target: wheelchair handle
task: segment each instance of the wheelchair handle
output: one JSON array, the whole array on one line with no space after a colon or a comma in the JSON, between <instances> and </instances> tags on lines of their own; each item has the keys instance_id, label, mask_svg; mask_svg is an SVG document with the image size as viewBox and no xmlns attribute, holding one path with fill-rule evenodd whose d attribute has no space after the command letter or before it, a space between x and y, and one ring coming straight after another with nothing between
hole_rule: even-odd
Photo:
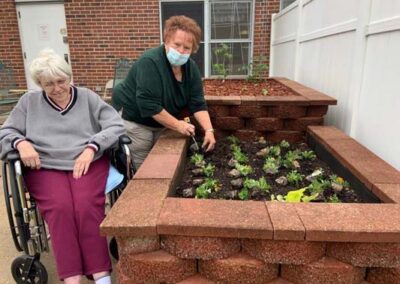
<instances>
[{"instance_id":1,"label":"wheelchair handle","mask_svg":"<svg viewBox=\"0 0 400 284\"><path fill-rule=\"evenodd\" d=\"M21 159L20 158L19 152L15 150L11 151L6 154L5 160L9 161L13 161Z\"/></svg>"},{"instance_id":2,"label":"wheelchair handle","mask_svg":"<svg viewBox=\"0 0 400 284\"><path fill-rule=\"evenodd\" d=\"M131 139L125 134L120 136L119 137L119 143L121 144L125 144L127 145L132 143Z\"/></svg>"}]
</instances>

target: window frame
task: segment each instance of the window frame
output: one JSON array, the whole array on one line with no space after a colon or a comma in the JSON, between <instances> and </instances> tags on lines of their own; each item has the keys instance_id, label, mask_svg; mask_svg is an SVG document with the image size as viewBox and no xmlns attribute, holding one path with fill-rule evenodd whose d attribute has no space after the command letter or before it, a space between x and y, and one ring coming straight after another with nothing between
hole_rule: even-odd
<instances>
[{"instance_id":1,"label":"window frame","mask_svg":"<svg viewBox=\"0 0 400 284\"><path fill-rule=\"evenodd\" d=\"M244 42L249 44L248 62L250 63L253 57L254 37L255 6L255 0L238 0L233 2L242 3L249 3L251 7L250 8L250 34L249 39L221 39L211 40L211 2L232 2L232 0L159 0L159 7L160 29L160 42L163 42L162 34L163 30L162 15L162 7L161 3L166 2L204 2L204 30L202 31L204 35L204 41L201 42L204 44L204 78L217 78L221 76L215 75L211 75L211 57L212 55L211 50L211 44L216 43L237 43ZM249 75L228 75L228 77L233 79L238 78L245 78Z\"/></svg>"}]
</instances>

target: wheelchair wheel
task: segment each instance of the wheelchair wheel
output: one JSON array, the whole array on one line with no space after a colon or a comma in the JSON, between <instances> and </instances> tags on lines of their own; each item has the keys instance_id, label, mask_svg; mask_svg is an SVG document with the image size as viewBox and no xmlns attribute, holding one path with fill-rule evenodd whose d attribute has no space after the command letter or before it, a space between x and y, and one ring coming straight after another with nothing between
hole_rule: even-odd
<instances>
[{"instance_id":1,"label":"wheelchair wheel","mask_svg":"<svg viewBox=\"0 0 400 284\"><path fill-rule=\"evenodd\" d=\"M114 259L118 261L119 259L118 247L115 237L112 237L109 244L109 249L110 253Z\"/></svg>"},{"instance_id":2,"label":"wheelchair wheel","mask_svg":"<svg viewBox=\"0 0 400 284\"><path fill-rule=\"evenodd\" d=\"M17 284L47 284L48 280L48 275L46 269L40 261L36 259L29 260L30 256L24 255L15 259L11 265L11 269L12 275Z\"/></svg>"}]
</instances>

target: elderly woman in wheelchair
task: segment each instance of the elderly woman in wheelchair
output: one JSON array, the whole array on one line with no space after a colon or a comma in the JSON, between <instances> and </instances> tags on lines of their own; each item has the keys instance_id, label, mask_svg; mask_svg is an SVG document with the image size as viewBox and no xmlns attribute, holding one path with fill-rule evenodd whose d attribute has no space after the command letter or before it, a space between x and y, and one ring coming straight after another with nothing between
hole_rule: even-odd
<instances>
[{"instance_id":1,"label":"elderly woman in wheelchair","mask_svg":"<svg viewBox=\"0 0 400 284\"><path fill-rule=\"evenodd\" d=\"M14 150L18 151L20 159L25 167L24 180L30 196L34 199L49 228L59 277L66 283L80 283L83 275L94 278L97 283L111 283L110 272L112 268L105 237L100 236L99 226L105 216L105 189L110 163L105 151L117 143L119 137L125 133L123 124L117 112L96 94L88 89L71 85L71 68L63 59L50 50L44 50L31 64L30 71L35 83L41 87L42 91L31 91L23 95L0 130L0 138L1 158L4 159L9 152Z\"/></svg>"}]
</instances>

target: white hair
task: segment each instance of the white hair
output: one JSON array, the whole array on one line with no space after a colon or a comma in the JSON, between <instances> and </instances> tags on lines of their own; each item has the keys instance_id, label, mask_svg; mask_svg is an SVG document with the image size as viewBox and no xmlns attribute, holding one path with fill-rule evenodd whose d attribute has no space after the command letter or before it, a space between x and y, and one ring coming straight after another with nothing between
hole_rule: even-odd
<instances>
[{"instance_id":1,"label":"white hair","mask_svg":"<svg viewBox=\"0 0 400 284\"><path fill-rule=\"evenodd\" d=\"M42 50L36 58L31 63L29 68L31 76L35 83L39 86L41 86L40 81L41 78L45 78L47 79L54 80L57 78L61 77L71 81L72 71L70 66L62 57L55 53L52 49L47 48Z\"/></svg>"}]
</instances>

